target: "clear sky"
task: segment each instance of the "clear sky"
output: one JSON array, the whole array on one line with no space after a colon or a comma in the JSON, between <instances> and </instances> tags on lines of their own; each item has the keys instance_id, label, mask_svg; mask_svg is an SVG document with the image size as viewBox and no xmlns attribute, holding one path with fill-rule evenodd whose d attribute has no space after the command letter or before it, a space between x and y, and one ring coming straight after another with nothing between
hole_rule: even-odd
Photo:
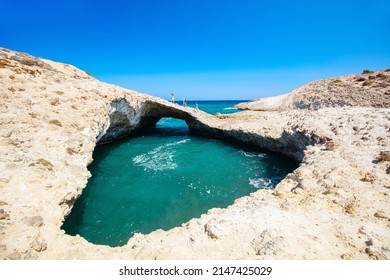
<instances>
[{"instance_id":1,"label":"clear sky","mask_svg":"<svg viewBox=\"0 0 390 280\"><path fill-rule=\"evenodd\" d=\"M215 99L249 99L286 93L311 80L361 72L365 69L373 70L390 68L390 0L327 0L321 1L281 0L277 1L245 0L230 1L226 0L151 0L105 1L95 0L40 1L0 0L0 46L61 62L72 64L91 73L95 78L142 92L167 98L173 91L179 101L183 96L190 100Z\"/></svg>"}]
</instances>

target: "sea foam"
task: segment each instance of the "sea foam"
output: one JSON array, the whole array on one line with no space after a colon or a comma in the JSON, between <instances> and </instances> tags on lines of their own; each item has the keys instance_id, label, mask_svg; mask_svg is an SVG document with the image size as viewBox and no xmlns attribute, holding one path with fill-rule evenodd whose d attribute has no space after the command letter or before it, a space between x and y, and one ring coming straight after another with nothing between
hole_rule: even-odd
<instances>
[{"instance_id":1,"label":"sea foam","mask_svg":"<svg viewBox=\"0 0 390 280\"><path fill-rule=\"evenodd\" d=\"M143 166L145 171L149 170L156 171L172 170L177 167L177 163L175 163L174 158L175 150L171 147L178 145L186 143L190 141L190 139L185 139L173 143L169 143L164 145L159 146L150 151L146 153L135 156L132 160L135 166Z\"/></svg>"},{"instance_id":2,"label":"sea foam","mask_svg":"<svg viewBox=\"0 0 390 280\"><path fill-rule=\"evenodd\" d=\"M272 188L273 186L272 179L266 178L249 178L249 184L255 187L255 188L262 189Z\"/></svg>"},{"instance_id":3,"label":"sea foam","mask_svg":"<svg viewBox=\"0 0 390 280\"><path fill-rule=\"evenodd\" d=\"M267 156L268 155L264 153L250 152L242 150L240 150L240 153L247 157L251 157L250 158L254 157L263 158Z\"/></svg>"}]
</instances>

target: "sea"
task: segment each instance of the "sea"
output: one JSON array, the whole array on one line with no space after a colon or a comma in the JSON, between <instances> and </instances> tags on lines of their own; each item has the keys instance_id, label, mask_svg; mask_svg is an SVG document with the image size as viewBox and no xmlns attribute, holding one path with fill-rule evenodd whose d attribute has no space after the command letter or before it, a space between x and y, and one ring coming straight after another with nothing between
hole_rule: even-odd
<instances>
[{"instance_id":1,"label":"sea","mask_svg":"<svg viewBox=\"0 0 390 280\"><path fill-rule=\"evenodd\" d=\"M234 203L237 198L245 196L262 188L274 188L285 176L296 168L297 164L289 158L263 150L205 137L191 132L184 121L171 118L162 118L155 127L132 137L96 147L93 154L93 161L88 168L92 175L62 227L68 235L78 235L95 244L109 245L113 247L124 245L136 233L147 234L158 229L169 230L203 214L212 208L224 208ZM233 106L244 101L188 101L187 105L194 108L197 102L198 109L213 114L217 113L226 114L238 112Z\"/></svg>"}]
</instances>

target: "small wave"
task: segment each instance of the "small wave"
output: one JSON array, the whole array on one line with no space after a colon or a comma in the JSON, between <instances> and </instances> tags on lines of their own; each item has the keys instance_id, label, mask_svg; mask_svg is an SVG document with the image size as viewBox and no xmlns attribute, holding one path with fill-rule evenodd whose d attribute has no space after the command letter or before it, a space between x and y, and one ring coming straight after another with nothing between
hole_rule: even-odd
<instances>
[{"instance_id":1,"label":"small wave","mask_svg":"<svg viewBox=\"0 0 390 280\"><path fill-rule=\"evenodd\" d=\"M267 178L258 178L252 179L254 178L249 178L249 184L255 187L256 188L261 189L265 189L272 188L273 186L272 180Z\"/></svg>"},{"instance_id":2,"label":"small wave","mask_svg":"<svg viewBox=\"0 0 390 280\"><path fill-rule=\"evenodd\" d=\"M173 143L165 144L168 146L173 146L186 143L192 140L188 138L189 139L184 139Z\"/></svg>"},{"instance_id":3,"label":"small wave","mask_svg":"<svg viewBox=\"0 0 390 280\"><path fill-rule=\"evenodd\" d=\"M174 161L174 156L175 152L171 147L178 145L183 144L190 141L190 139L185 139L173 143L169 143L164 145L159 146L152 150L146 153L139 155L135 156L132 160L135 165L144 167L144 170L150 170L157 171L170 170L174 169L178 166Z\"/></svg>"},{"instance_id":4,"label":"small wave","mask_svg":"<svg viewBox=\"0 0 390 280\"><path fill-rule=\"evenodd\" d=\"M231 107L228 107L224 108L224 110L240 110L237 108Z\"/></svg>"},{"instance_id":5,"label":"small wave","mask_svg":"<svg viewBox=\"0 0 390 280\"><path fill-rule=\"evenodd\" d=\"M144 167L145 170L150 170L157 171L170 170L174 169L178 166L177 165L174 161L174 153L166 152L159 152L161 153L156 153L150 154L150 153L137 156L133 158L133 160L134 164L140 166Z\"/></svg>"},{"instance_id":6,"label":"small wave","mask_svg":"<svg viewBox=\"0 0 390 280\"><path fill-rule=\"evenodd\" d=\"M241 154L242 154L247 157L255 157L258 155L256 153L241 151L240 150Z\"/></svg>"},{"instance_id":7,"label":"small wave","mask_svg":"<svg viewBox=\"0 0 390 280\"><path fill-rule=\"evenodd\" d=\"M252 152L248 152L241 150L240 153L247 157L257 157L262 158L266 157L267 154L263 153Z\"/></svg>"}]
</instances>

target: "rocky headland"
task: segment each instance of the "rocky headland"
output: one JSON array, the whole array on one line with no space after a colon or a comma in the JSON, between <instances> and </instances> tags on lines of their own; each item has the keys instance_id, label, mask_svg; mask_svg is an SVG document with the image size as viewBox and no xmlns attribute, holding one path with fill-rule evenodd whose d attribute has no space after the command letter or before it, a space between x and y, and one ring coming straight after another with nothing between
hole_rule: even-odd
<instances>
[{"instance_id":1,"label":"rocky headland","mask_svg":"<svg viewBox=\"0 0 390 280\"><path fill-rule=\"evenodd\" d=\"M0 259L390 259L390 111L389 107L390 71L381 71L337 78L335 82L317 81L308 85L310 90L298 89L272 102L272 109L243 104L241 108L253 109L229 115L210 115L174 104L161 99L98 81L85 72L69 65L59 63L0 48ZM212 209L203 215L169 231L158 230L147 235L137 234L124 246L115 248L91 244L81 237L67 235L60 227L91 176L86 166L92 162L92 154L96 145L134 134L145 127L153 125L162 117L172 117L184 119L192 130L214 137L236 140L290 156L300 163L299 167L278 184L275 190L261 190L236 200L234 204L224 209ZM321 93L338 98L320 97ZM358 76L365 80L358 81Z\"/></svg>"},{"instance_id":2,"label":"rocky headland","mask_svg":"<svg viewBox=\"0 0 390 280\"><path fill-rule=\"evenodd\" d=\"M321 108L334 107L344 107L348 106L365 107L390 108L390 69L386 70L376 71L365 70L359 74L350 75L314 81L300 87L287 94L266 98L262 98L245 103L237 104L236 107L244 110L269 111L278 111L296 109L305 109L316 110Z\"/></svg>"}]
</instances>

